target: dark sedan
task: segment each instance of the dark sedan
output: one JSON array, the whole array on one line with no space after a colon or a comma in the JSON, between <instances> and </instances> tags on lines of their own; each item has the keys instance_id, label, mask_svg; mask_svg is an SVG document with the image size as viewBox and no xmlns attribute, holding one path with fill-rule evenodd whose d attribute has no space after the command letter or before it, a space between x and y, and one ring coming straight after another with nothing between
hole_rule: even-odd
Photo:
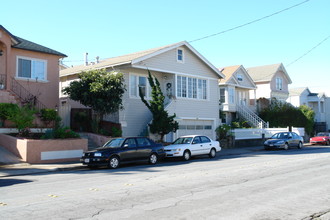
<instances>
[{"instance_id":1,"label":"dark sedan","mask_svg":"<svg viewBox=\"0 0 330 220\"><path fill-rule=\"evenodd\" d=\"M156 164L159 159L163 159L165 156L164 147L160 144L156 143L150 139L145 137L131 137L127 138L116 138L109 141L103 145L103 146L92 151L85 152L80 160L83 164L89 167L103 166L107 166L113 169L118 168L121 163L135 162L140 161L147 161L151 164Z\"/></svg>"},{"instance_id":2,"label":"dark sedan","mask_svg":"<svg viewBox=\"0 0 330 220\"><path fill-rule=\"evenodd\" d=\"M270 139L269 139L264 142L264 146L265 150L274 149L283 149L287 150L291 147L296 147L300 149L303 147L303 138L294 132L282 132L274 134Z\"/></svg>"}]
</instances>

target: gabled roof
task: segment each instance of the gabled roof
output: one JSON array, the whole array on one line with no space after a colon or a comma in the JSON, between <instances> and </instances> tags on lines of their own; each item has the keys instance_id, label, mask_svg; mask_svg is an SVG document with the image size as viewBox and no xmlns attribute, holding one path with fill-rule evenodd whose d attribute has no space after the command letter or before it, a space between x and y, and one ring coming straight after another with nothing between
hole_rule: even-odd
<instances>
[{"instance_id":1,"label":"gabled roof","mask_svg":"<svg viewBox=\"0 0 330 220\"><path fill-rule=\"evenodd\" d=\"M238 70L241 65L236 65L234 66L230 66L222 68L220 71L225 75L224 82L228 82L228 81L233 74Z\"/></svg>"},{"instance_id":2,"label":"gabled roof","mask_svg":"<svg viewBox=\"0 0 330 220\"><path fill-rule=\"evenodd\" d=\"M13 35L1 25L0 24L0 29L1 29L7 33L11 38L11 45L14 49L15 48L32 51L44 53L56 55L62 57L67 57L66 55L57 51L41 45L35 43L24 39Z\"/></svg>"},{"instance_id":3,"label":"gabled roof","mask_svg":"<svg viewBox=\"0 0 330 220\"><path fill-rule=\"evenodd\" d=\"M70 75L93 69L98 69L110 67L121 66L119 65L129 64L133 65L150 58L163 53L182 46L186 46L188 48L208 66L221 78L224 78L224 75L214 66L208 61L198 52L186 41L181 42L164 46L151 49L138 52L120 56L106 59L101 61L98 63L91 65L80 65L60 71L60 76Z\"/></svg>"},{"instance_id":4,"label":"gabled roof","mask_svg":"<svg viewBox=\"0 0 330 220\"><path fill-rule=\"evenodd\" d=\"M269 65L259 66L247 68L246 69L249 74L255 83L256 82L270 82L274 76L276 72L280 70L284 72L285 76L287 79L289 84L292 83L292 82L284 67L282 63L277 63L279 64L273 64Z\"/></svg>"},{"instance_id":5,"label":"gabled roof","mask_svg":"<svg viewBox=\"0 0 330 220\"><path fill-rule=\"evenodd\" d=\"M309 94L311 93L309 89L307 88L309 87L301 87L297 88L293 88L289 89L289 96L300 96L303 92L307 90Z\"/></svg>"},{"instance_id":6,"label":"gabled roof","mask_svg":"<svg viewBox=\"0 0 330 220\"><path fill-rule=\"evenodd\" d=\"M237 71L241 69L244 73L245 75L253 86L249 88L256 88L255 84L253 80L249 75L246 70L243 66L244 65L234 65L236 66L231 66L225 67L220 70L225 76L225 78L220 80L220 84L233 84L230 82L234 82L238 87L242 87L247 88L249 87L243 86L242 86L240 82L239 83L234 75L238 72Z\"/></svg>"}]
</instances>

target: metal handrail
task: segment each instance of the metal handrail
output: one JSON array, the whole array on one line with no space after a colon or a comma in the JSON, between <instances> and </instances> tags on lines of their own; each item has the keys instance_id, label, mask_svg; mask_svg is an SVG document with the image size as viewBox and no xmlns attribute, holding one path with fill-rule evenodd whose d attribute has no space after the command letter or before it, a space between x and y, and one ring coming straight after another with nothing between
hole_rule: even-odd
<instances>
[{"instance_id":1,"label":"metal handrail","mask_svg":"<svg viewBox=\"0 0 330 220\"><path fill-rule=\"evenodd\" d=\"M267 128L269 127L269 123L263 120L256 114L253 111L246 107L242 105L237 105L237 109L239 114L240 115L251 123L256 127L261 128Z\"/></svg>"},{"instance_id":2,"label":"metal handrail","mask_svg":"<svg viewBox=\"0 0 330 220\"><path fill-rule=\"evenodd\" d=\"M21 101L22 104L31 104L39 111L46 108L46 104L45 106L36 96L31 93L25 88L16 80L12 76L11 81L11 90L14 94L18 96Z\"/></svg>"}]
</instances>

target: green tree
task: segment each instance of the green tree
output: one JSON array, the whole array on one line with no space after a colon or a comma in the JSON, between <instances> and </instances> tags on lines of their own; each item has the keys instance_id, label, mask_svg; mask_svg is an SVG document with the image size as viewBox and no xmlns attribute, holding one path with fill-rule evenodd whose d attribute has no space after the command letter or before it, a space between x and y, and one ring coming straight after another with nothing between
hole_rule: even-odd
<instances>
[{"instance_id":1,"label":"green tree","mask_svg":"<svg viewBox=\"0 0 330 220\"><path fill-rule=\"evenodd\" d=\"M104 69L99 70L95 70L85 71L81 72L78 76L80 80L74 81L70 83L69 87L62 89L63 93L68 95L70 99L77 101L86 106L91 108L96 114L95 120L97 125L94 132L98 132L100 122L104 115L114 113L122 109L123 107L122 101L122 97L126 89L124 83L123 73L113 72L108 72Z\"/></svg>"},{"instance_id":2,"label":"green tree","mask_svg":"<svg viewBox=\"0 0 330 220\"><path fill-rule=\"evenodd\" d=\"M155 79L154 79L151 74L149 70L148 69L148 73L149 77L148 78L149 84L152 90L152 98L149 102L145 100L144 95L140 87L139 91L139 95L142 101L147 107L151 112L153 116L153 120L152 121L149 125L151 133L157 134L160 135L160 141L162 142L165 135L171 132L176 132L179 126L178 122L173 119L177 116L175 114L171 116L170 117L168 113L165 109L164 104L165 97L162 92L160 86L160 84L156 77Z\"/></svg>"},{"instance_id":3,"label":"green tree","mask_svg":"<svg viewBox=\"0 0 330 220\"><path fill-rule=\"evenodd\" d=\"M306 134L307 132L309 135L313 132L314 122L315 112L309 107L305 105L303 105L299 107L299 109L305 116L307 120L306 124L305 125Z\"/></svg>"},{"instance_id":4,"label":"green tree","mask_svg":"<svg viewBox=\"0 0 330 220\"><path fill-rule=\"evenodd\" d=\"M305 107L299 108L295 107L289 103L283 102L273 99L269 107L262 110L259 115L263 120L268 121L271 127L288 127L286 126L304 127L307 133L311 132L312 126L313 128L314 115L312 110Z\"/></svg>"}]
</instances>

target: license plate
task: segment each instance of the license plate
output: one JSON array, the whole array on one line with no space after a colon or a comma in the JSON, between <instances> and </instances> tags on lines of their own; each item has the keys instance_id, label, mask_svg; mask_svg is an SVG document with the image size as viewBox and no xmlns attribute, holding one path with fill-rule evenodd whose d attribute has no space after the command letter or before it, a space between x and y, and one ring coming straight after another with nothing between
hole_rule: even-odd
<instances>
[{"instance_id":1,"label":"license plate","mask_svg":"<svg viewBox=\"0 0 330 220\"><path fill-rule=\"evenodd\" d=\"M90 159L85 159L84 161L85 163L89 163L90 161Z\"/></svg>"}]
</instances>

